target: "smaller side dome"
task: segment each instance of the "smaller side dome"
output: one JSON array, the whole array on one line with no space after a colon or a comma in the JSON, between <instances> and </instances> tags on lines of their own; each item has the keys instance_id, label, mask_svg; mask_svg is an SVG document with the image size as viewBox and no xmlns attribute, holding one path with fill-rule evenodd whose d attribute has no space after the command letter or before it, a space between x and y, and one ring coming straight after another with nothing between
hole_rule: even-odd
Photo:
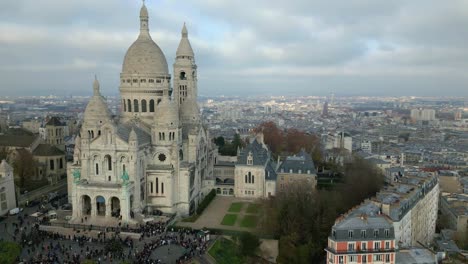
<instances>
[{"instance_id":1,"label":"smaller side dome","mask_svg":"<svg viewBox=\"0 0 468 264\"><path fill-rule=\"evenodd\" d=\"M105 98L101 94L99 89L100 87L98 80L95 78L93 85L94 94L93 95L88 103L84 112L84 122L104 121L110 119L112 115L108 107Z\"/></svg>"}]
</instances>

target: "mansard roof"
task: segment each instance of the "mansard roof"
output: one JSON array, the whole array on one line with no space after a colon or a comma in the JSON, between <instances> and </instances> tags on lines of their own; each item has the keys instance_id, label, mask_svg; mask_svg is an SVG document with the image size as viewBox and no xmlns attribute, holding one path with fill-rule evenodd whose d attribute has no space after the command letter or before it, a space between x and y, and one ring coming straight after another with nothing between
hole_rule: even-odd
<instances>
[{"instance_id":1,"label":"mansard roof","mask_svg":"<svg viewBox=\"0 0 468 264\"><path fill-rule=\"evenodd\" d=\"M306 173L309 171L315 175L316 171L314 163L310 155L303 150L301 150L298 154L293 156L289 156L283 161L278 169L278 172L283 172L288 173L292 171L292 173Z\"/></svg>"}]
</instances>

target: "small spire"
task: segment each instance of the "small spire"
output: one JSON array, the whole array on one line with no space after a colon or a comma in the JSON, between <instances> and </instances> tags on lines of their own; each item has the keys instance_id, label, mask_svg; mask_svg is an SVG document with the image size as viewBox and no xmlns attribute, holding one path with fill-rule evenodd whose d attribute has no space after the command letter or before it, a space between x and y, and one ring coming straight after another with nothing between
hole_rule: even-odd
<instances>
[{"instance_id":1,"label":"small spire","mask_svg":"<svg viewBox=\"0 0 468 264\"><path fill-rule=\"evenodd\" d=\"M188 37L188 32L186 27L186 23L184 21L183 27L181 33L182 33L182 37Z\"/></svg>"},{"instance_id":2,"label":"small spire","mask_svg":"<svg viewBox=\"0 0 468 264\"><path fill-rule=\"evenodd\" d=\"M100 95L100 93L99 88L100 90L100 85L96 75L95 74L95 79L93 83L93 87L94 95Z\"/></svg>"},{"instance_id":3,"label":"small spire","mask_svg":"<svg viewBox=\"0 0 468 264\"><path fill-rule=\"evenodd\" d=\"M144 0L141 8L140 11L140 37L141 35L145 36L149 36L149 18L148 11L145 5L145 1Z\"/></svg>"}]
</instances>

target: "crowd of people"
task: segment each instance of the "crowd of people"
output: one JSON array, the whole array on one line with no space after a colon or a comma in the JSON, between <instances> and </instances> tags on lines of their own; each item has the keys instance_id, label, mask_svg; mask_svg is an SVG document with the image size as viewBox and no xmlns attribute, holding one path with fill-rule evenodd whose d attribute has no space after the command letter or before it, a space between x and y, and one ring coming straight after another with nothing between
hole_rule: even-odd
<instances>
[{"instance_id":1,"label":"crowd of people","mask_svg":"<svg viewBox=\"0 0 468 264\"><path fill-rule=\"evenodd\" d=\"M182 255L177 259L177 263L188 263L194 256L198 256L206 252L207 244L203 236L198 236L196 232L189 229L183 229L175 232L167 230L167 222L149 222L140 226L131 228L127 226L117 228L122 231L140 234L140 239L135 240L128 237L122 240L114 228L107 228L93 237L83 230L73 230L73 235L66 235L38 230L41 220L19 215L17 223L13 223L13 234L10 234L13 240L21 244L23 253L17 262L30 263L81 263L88 258L100 263L110 263L117 261L127 260L136 263L162 263L152 251L163 246L167 246L167 254ZM109 240L115 240L122 250L114 251L108 248ZM171 247L175 252L171 253Z\"/></svg>"},{"instance_id":2,"label":"crowd of people","mask_svg":"<svg viewBox=\"0 0 468 264\"><path fill-rule=\"evenodd\" d=\"M204 236L199 236L195 230L187 229L181 229L175 232L167 232L163 235L156 238L148 243L145 243L141 252L135 255L136 263L145 263L150 264L161 263L161 260L152 258L152 252L156 249L163 246L170 245L177 245L182 247L186 250L183 255L177 259L177 263L186 263L194 257L204 254L207 248L207 241ZM170 248L168 248L168 254L170 254Z\"/></svg>"}]
</instances>

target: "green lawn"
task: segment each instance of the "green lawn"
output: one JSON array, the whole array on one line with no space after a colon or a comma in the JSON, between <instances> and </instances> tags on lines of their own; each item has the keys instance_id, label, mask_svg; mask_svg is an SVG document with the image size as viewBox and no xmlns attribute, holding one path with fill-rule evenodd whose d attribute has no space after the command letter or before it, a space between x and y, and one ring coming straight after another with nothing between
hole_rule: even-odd
<instances>
[{"instance_id":1,"label":"green lawn","mask_svg":"<svg viewBox=\"0 0 468 264\"><path fill-rule=\"evenodd\" d=\"M237 249L237 245L233 242L224 238L219 238L215 243L208 252L216 261L219 264L241 264L245 263L244 257L239 254Z\"/></svg>"},{"instance_id":2,"label":"green lawn","mask_svg":"<svg viewBox=\"0 0 468 264\"><path fill-rule=\"evenodd\" d=\"M230 212L239 212L241 211L244 204L245 203L240 202L236 202L231 204L229 209L227 210Z\"/></svg>"},{"instance_id":3,"label":"green lawn","mask_svg":"<svg viewBox=\"0 0 468 264\"><path fill-rule=\"evenodd\" d=\"M258 218L257 216L253 215L245 215L241 221L240 226L242 227L251 228L255 228L257 226Z\"/></svg>"},{"instance_id":4,"label":"green lawn","mask_svg":"<svg viewBox=\"0 0 468 264\"><path fill-rule=\"evenodd\" d=\"M258 204L253 203L249 203L247 208L246 213L251 214L258 214L260 209L260 205Z\"/></svg>"},{"instance_id":5,"label":"green lawn","mask_svg":"<svg viewBox=\"0 0 468 264\"><path fill-rule=\"evenodd\" d=\"M235 214L226 214L223 219L221 223L223 225L233 226L236 222L237 218L237 215Z\"/></svg>"}]
</instances>

